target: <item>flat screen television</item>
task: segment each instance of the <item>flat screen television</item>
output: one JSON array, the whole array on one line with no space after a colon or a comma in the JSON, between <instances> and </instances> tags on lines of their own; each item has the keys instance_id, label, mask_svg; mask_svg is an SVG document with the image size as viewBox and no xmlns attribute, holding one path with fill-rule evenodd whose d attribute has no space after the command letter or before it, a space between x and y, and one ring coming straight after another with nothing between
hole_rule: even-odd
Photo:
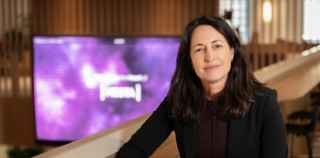
<instances>
[{"instance_id":1,"label":"flat screen television","mask_svg":"<svg viewBox=\"0 0 320 158\"><path fill-rule=\"evenodd\" d=\"M168 90L171 78L174 72L179 43L179 38L175 37L125 37L127 38L113 37L79 36L40 36L33 36L32 42L33 44L33 53L32 58L33 62L33 90L36 137L38 141L61 142L73 141L119 125L153 111L164 98Z\"/></svg>"}]
</instances>

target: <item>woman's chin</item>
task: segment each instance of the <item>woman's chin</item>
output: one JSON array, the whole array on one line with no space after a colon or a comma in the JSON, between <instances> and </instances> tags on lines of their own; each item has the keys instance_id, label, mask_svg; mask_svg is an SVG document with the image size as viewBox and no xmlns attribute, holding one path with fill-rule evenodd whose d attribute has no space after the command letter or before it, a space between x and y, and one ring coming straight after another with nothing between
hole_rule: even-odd
<instances>
[{"instance_id":1,"label":"woman's chin","mask_svg":"<svg viewBox=\"0 0 320 158\"><path fill-rule=\"evenodd\" d=\"M217 83L222 81L226 78L222 75L218 76L214 75L216 76L210 76L206 77L205 81L206 79L206 82L211 83Z\"/></svg>"}]
</instances>

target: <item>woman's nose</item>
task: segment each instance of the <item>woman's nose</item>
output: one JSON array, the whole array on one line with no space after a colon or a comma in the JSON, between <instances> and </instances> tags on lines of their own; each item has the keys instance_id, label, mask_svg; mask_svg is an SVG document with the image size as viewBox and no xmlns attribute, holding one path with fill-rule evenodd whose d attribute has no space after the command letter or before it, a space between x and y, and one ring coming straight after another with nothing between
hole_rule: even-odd
<instances>
[{"instance_id":1,"label":"woman's nose","mask_svg":"<svg viewBox=\"0 0 320 158\"><path fill-rule=\"evenodd\" d=\"M215 55L213 51L213 50L207 47L205 50L205 54L204 58L205 62L211 62L213 59L214 61Z\"/></svg>"}]
</instances>

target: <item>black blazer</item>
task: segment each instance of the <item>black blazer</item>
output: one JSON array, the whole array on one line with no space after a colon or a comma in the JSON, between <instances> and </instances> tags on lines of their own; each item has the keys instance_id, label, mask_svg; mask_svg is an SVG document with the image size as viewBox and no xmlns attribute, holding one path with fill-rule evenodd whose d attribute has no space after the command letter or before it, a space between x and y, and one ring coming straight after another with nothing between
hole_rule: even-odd
<instances>
[{"instance_id":1,"label":"black blazer","mask_svg":"<svg viewBox=\"0 0 320 158\"><path fill-rule=\"evenodd\" d=\"M266 88L257 91L254 98L255 102L248 112L241 119L229 121L226 154L226 158L286 158L288 153L286 132L281 113L277 100L276 91ZM150 156L155 150L168 136L173 130L176 134L176 139L179 152L181 158L198 158L199 151L198 147L199 135L199 123L191 123L187 124L179 122L171 115L170 105L164 100L156 110L152 114L142 126L131 138L127 143L122 146L116 156L118 158L142 158Z\"/></svg>"}]
</instances>

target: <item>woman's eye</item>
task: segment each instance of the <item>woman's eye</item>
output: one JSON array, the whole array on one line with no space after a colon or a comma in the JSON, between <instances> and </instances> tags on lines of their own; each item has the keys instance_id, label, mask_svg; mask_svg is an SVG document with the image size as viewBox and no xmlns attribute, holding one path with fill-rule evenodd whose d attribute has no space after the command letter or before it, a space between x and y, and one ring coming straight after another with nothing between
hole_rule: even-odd
<instances>
[{"instance_id":1,"label":"woman's eye","mask_svg":"<svg viewBox=\"0 0 320 158\"><path fill-rule=\"evenodd\" d=\"M213 48L221 48L223 46L219 44L216 45L213 45Z\"/></svg>"},{"instance_id":2,"label":"woman's eye","mask_svg":"<svg viewBox=\"0 0 320 158\"><path fill-rule=\"evenodd\" d=\"M204 51L203 50L203 48L197 48L199 49L195 49L194 53L195 51L195 53L200 52Z\"/></svg>"}]
</instances>

